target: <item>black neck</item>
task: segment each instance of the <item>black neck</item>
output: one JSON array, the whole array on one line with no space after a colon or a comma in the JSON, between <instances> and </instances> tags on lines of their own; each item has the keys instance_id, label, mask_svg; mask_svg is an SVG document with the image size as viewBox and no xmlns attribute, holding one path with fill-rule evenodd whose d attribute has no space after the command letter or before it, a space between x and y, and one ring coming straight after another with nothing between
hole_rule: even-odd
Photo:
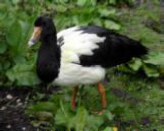
<instances>
[{"instance_id":1,"label":"black neck","mask_svg":"<svg viewBox=\"0 0 164 131\"><path fill-rule=\"evenodd\" d=\"M60 62L60 48L57 44L57 40L55 32L50 34L45 35L47 36L42 37L41 41L41 45L38 53L37 66L37 73L39 78L45 83L49 83L53 81L58 75L59 74Z\"/></svg>"},{"instance_id":2,"label":"black neck","mask_svg":"<svg viewBox=\"0 0 164 131\"><path fill-rule=\"evenodd\" d=\"M42 44L41 45L49 47L50 45L51 47L54 46L52 47L57 46L57 37L55 33L51 33L53 34L49 34L45 36L42 36L41 41Z\"/></svg>"}]
</instances>

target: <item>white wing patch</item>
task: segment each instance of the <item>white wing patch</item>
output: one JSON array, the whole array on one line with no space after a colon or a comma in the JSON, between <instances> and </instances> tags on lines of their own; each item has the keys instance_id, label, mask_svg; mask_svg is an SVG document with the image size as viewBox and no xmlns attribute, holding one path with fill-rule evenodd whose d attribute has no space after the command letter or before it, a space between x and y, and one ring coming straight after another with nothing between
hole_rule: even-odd
<instances>
[{"instance_id":1,"label":"white wing patch","mask_svg":"<svg viewBox=\"0 0 164 131\"><path fill-rule=\"evenodd\" d=\"M61 60L60 71L57 79L54 80L54 84L61 85L69 85L88 84L93 84L100 81L104 78L105 74L105 69L99 66L83 67L85 66L80 65L79 55L93 55L93 50L99 48L99 46L95 43L100 43L104 41L105 39L105 37L99 37L95 34L90 34L82 32L79 27L73 27L62 31L57 34L57 38L59 39L63 36L62 45L59 41L58 43L59 47L61 44Z\"/></svg>"},{"instance_id":2,"label":"white wing patch","mask_svg":"<svg viewBox=\"0 0 164 131\"><path fill-rule=\"evenodd\" d=\"M100 37L95 34L90 34L82 32L84 31L78 30L81 28L77 27L73 27L62 31L57 34L57 38L63 37L64 41L63 39L64 44L62 45L61 50L62 61L69 62L74 62L79 63L79 56L82 55L93 55L93 50L99 48L99 46L95 43L99 43L104 42L105 38L106 37ZM59 45L61 44L59 43L58 43Z\"/></svg>"}]
</instances>

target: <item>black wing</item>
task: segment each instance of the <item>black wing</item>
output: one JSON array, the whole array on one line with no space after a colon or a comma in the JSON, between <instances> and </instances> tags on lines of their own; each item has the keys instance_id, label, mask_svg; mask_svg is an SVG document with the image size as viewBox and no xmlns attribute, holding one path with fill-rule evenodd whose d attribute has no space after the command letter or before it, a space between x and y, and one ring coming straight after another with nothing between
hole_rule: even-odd
<instances>
[{"instance_id":1,"label":"black wing","mask_svg":"<svg viewBox=\"0 0 164 131\"><path fill-rule=\"evenodd\" d=\"M146 54L147 54L148 51L146 47L142 45L141 44L139 41L134 40L122 35L118 34L113 31L96 26L91 26L89 27L83 27L78 30L83 30L83 33L96 34L100 37L106 37L105 41L102 43L96 43L100 46L98 47L100 48L93 50L93 54L92 56L86 55L81 55L80 58L80 64L84 66L88 66L99 65L105 68L111 67L114 66L125 63L132 59L134 57L141 57Z\"/></svg>"}]
</instances>

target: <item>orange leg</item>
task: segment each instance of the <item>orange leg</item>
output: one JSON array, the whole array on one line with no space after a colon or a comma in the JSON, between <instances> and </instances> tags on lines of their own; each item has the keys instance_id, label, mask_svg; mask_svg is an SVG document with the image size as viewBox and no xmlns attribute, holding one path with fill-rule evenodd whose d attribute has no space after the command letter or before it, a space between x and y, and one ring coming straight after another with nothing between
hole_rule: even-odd
<instances>
[{"instance_id":1,"label":"orange leg","mask_svg":"<svg viewBox=\"0 0 164 131\"><path fill-rule=\"evenodd\" d=\"M74 88L72 96L72 109L75 110L77 105L76 104L76 99L79 87L78 89L78 86L77 86L75 87Z\"/></svg>"},{"instance_id":2,"label":"orange leg","mask_svg":"<svg viewBox=\"0 0 164 131\"><path fill-rule=\"evenodd\" d=\"M98 83L98 90L101 96L102 104L102 108L105 109L107 108L107 102L106 91L104 87L101 83Z\"/></svg>"}]
</instances>

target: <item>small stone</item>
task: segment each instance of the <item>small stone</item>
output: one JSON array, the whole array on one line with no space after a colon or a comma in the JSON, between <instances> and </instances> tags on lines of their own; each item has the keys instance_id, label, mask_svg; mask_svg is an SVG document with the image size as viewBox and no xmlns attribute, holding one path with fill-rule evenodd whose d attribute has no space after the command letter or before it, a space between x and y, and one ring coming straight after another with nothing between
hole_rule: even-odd
<instances>
[{"instance_id":1,"label":"small stone","mask_svg":"<svg viewBox=\"0 0 164 131\"><path fill-rule=\"evenodd\" d=\"M7 107L3 106L0 108L1 111L6 110Z\"/></svg>"},{"instance_id":2,"label":"small stone","mask_svg":"<svg viewBox=\"0 0 164 131\"><path fill-rule=\"evenodd\" d=\"M11 125L7 125L6 128L9 129L11 128Z\"/></svg>"},{"instance_id":3,"label":"small stone","mask_svg":"<svg viewBox=\"0 0 164 131\"><path fill-rule=\"evenodd\" d=\"M10 94L9 94L5 97L9 100L10 100L14 97Z\"/></svg>"},{"instance_id":4,"label":"small stone","mask_svg":"<svg viewBox=\"0 0 164 131\"><path fill-rule=\"evenodd\" d=\"M22 103L18 103L17 106L22 106L24 104Z\"/></svg>"},{"instance_id":5,"label":"small stone","mask_svg":"<svg viewBox=\"0 0 164 131\"><path fill-rule=\"evenodd\" d=\"M22 127L22 130L25 131L26 129L26 127Z\"/></svg>"},{"instance_id":6,"label":"small stone","mask_svg":"<svg viewBox=\"0 0 164 131\"><path fill-rule=\"evenodd\" d=\"M17 99L16 101L18 104L21 100L22 99Z\"/></svg>"}]
</instances>

